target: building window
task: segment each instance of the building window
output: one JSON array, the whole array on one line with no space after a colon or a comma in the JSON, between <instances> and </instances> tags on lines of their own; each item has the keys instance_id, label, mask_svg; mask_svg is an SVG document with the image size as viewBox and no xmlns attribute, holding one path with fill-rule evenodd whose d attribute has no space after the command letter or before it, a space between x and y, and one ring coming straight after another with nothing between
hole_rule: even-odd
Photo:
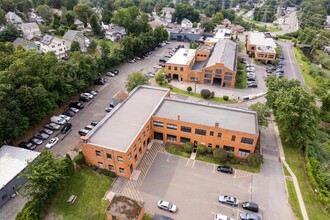
<instances>
[{"instance_id":1,"label":"building window","mask_svg":"<svg viewBox=\"0 0 330 220\"><path fill-rule=\"evenodd\" d=\"M212 148L212 143L208 143L208 148Z\"/></svg>"},{"instance_id":2,"label":"building window","mask_svg":"<svg viewBox=\"0 0 330 220\"><path fill-rule=\"evenodd\" d=\"M136 146L134 146L133 150L135 153L137 149Z\"/></svg>"},{"instance_id":3,"label":"building window","mask_svg":"<svg viewBox=\"0 0 330 220\"><path fill-rule=\"evenodd\" d=\"M145 135L145 132L143 132L142 136L144 139Z\"/></svg>"},{"instance_id":4,"label":"building window","mask_svg":"<svg viewBox=\"0 0 330 220\"><path fill-rule=\"evenodd\" d=\"M252 145L254 140L250 138L248 138L242 137L241 142L241 143L246 144Z\"/></svg>"},{"instance_id":5,"label":"building window","mask_svg":"<svg viewBox=\"0 0 330 220\"><path fill-rule=\"evenodd\" d=\"M168 66L168 70L171 70L171 66Z\"/></svg>"},{"instance_id":6,"label":"building window","mask_svg":"<svg viewBox=\"0 0 330 220\"><path fill-rule=\"evenodd\" d=\"M226 152L234 152L234 150L235 148L231 146L226 146L225 144L224 149Z\"/></svg>"},{"instance_id":7,"label":"building window","mask_svg":"<svg viewBox=\"0 0 330 220\"><path fill-rule=\"evenodd\" d=\"M223 137L222 136L222 133L218 133L217 136L219 138Z\"/></svg>"},{"instance_id":8,"label":"building window","mask_svg":"<svg viewBox=\"0 0 330 220\"><path fill-rule=\"evenodd\" d=\"M162 122L158 122L154 121L153 124L155 127L163 127L163 123Z\"/></svg>"},{"instance_id":9,"label":"building window","mask_svg":"<svg viewBox=\"0 0 330 220\"><path fill-rule=\"evenodd\" d=\"M50 46L53 48L55 48L55 45Z\"/></svg>"},{"instance_id":10,"label":"building window","mask_svg":"<svg viewBox=\"0 0 330 220\"><path fill-rule=\"evenodd\" d=\"M110 160L112 160L112 155L108 153L106 153L106 158Z\"/></svg>"},{"instance_id":11,"label":"building window","mask_svg":"<svg viewBox=\"0 0 330 220\"><path fill-rule=\"evenodd\" d=\"M177 130L177 125L171 124L167 124L167 129L173 130Z\"/></svg>"},{"instance_id":12,"label":"building window","mask_svg":"<svg viewBox=\"0 0 330 220\"><path fill-rule=\"evenodd\" d=\"M219 149L221 147L218 145L216 145L216 148Z\"/></svg>"},{"instance_id":13,"label":"building window","mask_svg":"<svg viewBox=\"0 0 330 220\"><path fill-rule=\"evenodd\" d=\"M135 155L134 158L135 164L137 161L137 155Z\"/></svg>"},{"instance_id":14,"label":"building window","mask_svg":"<svg viewBox=\"0 0 330 220\"><path fill-rule=\"evenodd\" d=\"M195 134L199 135L206 136L206 130L200 129L195 129Z\"/></svg>"},{"instance_id":15,"label":"building window","mask_svg":"<svg viewBox=\"0 0 330 220\"><path fill-rule=\"evenodd\" d=\"M258 54L259 59L260 58L263 58L265 56L262 54Z\"/></svg>"},{"instance_id":16,"label":"building window","mask_svg":"<svg viewBox=\"0 0 330 220\"><path fill-rule=\"evenodd\" d=\"M250 150L240 149L239 148L238 155L241 156L249 156L250 152Z\"/></svg>"},{"instance_id":17,"label":"building window","mask_svg":"<svg viewBox=\"0 0 330 220\"><path fill-rule=\"evenodd\" d=\"M222 70L220 69L216 69L215 72L216 70L216 75L221 75L222 74Z\"/></svg>"},{"instance_id":18,"label":"building window","mask_svg":"<svg viewBox=\"0 0 330 220\"><path fill-rule=\"evenodd\" d=\"M125 169L123 168L119 168L119 172L122 174L125 174Z\"/></svg>"},{"instance_id":19,"label":"building window","mask_svg":"<svg viewBox=\"0 0 330 220\"><path fill-rule=\"evenodd\" d=\"M190 142L190 138L182 137L180 137L180 143L183 143Z\"/></svg>"},{"instance_id":20,"label":"building window","mask_svg":"<svg viewBox=\"0 0 330 220\"><path fill-rule=\"evenodd\" d=\"M205 73L209 73L212 74L212 70L204 70Z\"/></svg>"},{"instance_id":21,"label":"building window","mask_svg":"<svg viewBox=\"0 0 330 220\"><path fill-rule=\"evenodd\" d=\"M231 82L227 81L224 81L224 86L227 87L231 86Z\"/></svg>"},{"instance_id":22,"label":"building window","mask_svg":"<svg viewBox=\"0 0 330 220\"><path fill-rule=\"evenodd\" d=\"M114 166L112 165L108 165L109 170L113 172L114 170Z\"/></svg>"},{"instance_id":23,"label":"building window","mask_svg":"<svg viewBox=\"0 0 330 220\"><path fill-rule=\"evenodd\" d=\"M169 135L168 133L167 138L168 141L176 142L177 138L177 137L173 135Z\"/></svg>"},{"instance_id":24,"label":"building window","mask_svg":"<svg viewBox=\"0 0 330 220\"><path fill-rule=\"evenodd\" d=\"M62 48L58 50L60 51L60 52L64 50Z\"/></svg>"},{"instance_id":25,"label":"building window","mask_svg":"<svg viewBox=\"0 0 330 220\"><path fill-rule=\"evenodd\" d=\"M191 128L190 127L182 126L181 125L181 130L182 132L191 133Z\"/></svg>"},{"instance_id":26,"label":"building window","mask_svg":"<svg viewBox=\"0 0 330 220\"><path fill-rule=\"evenodd\" d=\"M142 144L141 143L141 137L138 141L138 145Z\"/></svg>"},{"instance_id":27,"label":"building window","mask_svg":"<svg viewBox=\"0 0 330 220\"><path fill-rule=\"evenodd\" d=\"M128 159L130 160L132 158L132 154L130 153L129 152Z\"/></svg>"},{"instance_id":28,"label":"building window","mask_svg":"<svg viewBox=\"0 0 330 220\"><path fill-rule=\"evenodd\" d=\"M211 79L204 79L204 83L207 84L211 83Z\"/></svg>"},{"instance_id":29,"label":"building window","mask_svg":"<svg viewBox=\"0 0 330 220\"><path fill-rule=\"evenodd\" d=\"M232 76L224 76L224 80L232 81L230 80L232 80Z\"/></svg>"},{"instance_id":30,"label":"building window","mask_svg":"<svg viewBox=\"0 0 330 220\"><path fill-rule=\"evenodd\" d=\"M142 152L142 149L140 147L139 149L139 153L141 156Z\"/></svg>"},{"instance_id":31,"label":"building window","mask_svg":"<svg viewBox=\"0 0 330 220\"><path fill-rule=\"evenodd\" d=\"M197 81L197 77L192 77L191 76L190 81L196 82L194 81Z\"/></svg>"},{"instance_id":32,"label":"building window","mask_svg":"<svg viewBox=\"0 0 330 220\"><path fill-rule=\"evenodd\" d=\"M212 74L205 74L204 77L207 78L212 78Z\"/></svg>"},{"instance_id":33,"label":"building window","mask_svg":"<svg viewBox=\"0 0 330 220\"><path fill-rule=\"evenodd\" d=\"M268 55L268 58L274 58L274 55Z\"/></svg>"},{"instance_id":34,"label":"building window","mask_svg":"<svg viewBox=\"0 0 330 220\"><path fill-rule=\"evenodd\" d=\"M95 152L97 157L101 157L101 152L96 150Z\"/></svg>"},{"instance_id":35,"label":"building window","mask_svg":"<svg viewBox=\"0 0 330 220\"><path fill-rule=\"evenodd\" d=\"M231 141L235 141L236 140L236 136L234 135L232 135Z\"/></svg>"},{"instance_id":36,"label":"building window","mask_svg":"<svg viewBox=\"0 0 330 220\"><path fill-rule=\"evenodd\" d=\"M123 157L121 156L117 156L117 161L119 162L123 162Z\"/></svg>"},{"instance_id":37,"label":"building window","mask_svg":"<svg viewBox=\"0 0 330 220\"><path fill-rule=\"evenodd\" d=\"M182 72L183 71L183 67L180 67L180 71Z\"/></svg>"},{"instance_id":38,"label":"building window","mask_svg":"<svg viewBox=\"0 0 330 220\"><path fill-rule=\"evenodd\" d=\"M174 70L177 71L177 67L175 65Z\"/></svg>"},{"instance_id":39,"label":"building window","mask_svg":"<svg viewBox=\"0 0 330 220\"><path fill-rule=\"evenodd\" d=\"M104 166L102 162L98 162L98 167L102 169L104 169Z\"/></svg>"},{"instance_id":40,"label":"building window","mask_svg":"<svg viewBox=\"0 0 330 220\"><path fill-rule=\"evenodd\" d=\"M233 75L232 72L225 72L225 75L232 76Z\"/></svg>"},{"instance_id":41,"label":"building window","mask_svg":"<svg viewBox=\"0 0 330 220\"><path fill-rule=\"evenodd\" d=\"M214 132L212 131L210 131L210 136L214 136Z\"/></svg>"},{"instance_id":42,"label":"building window","mask_svg":"<svg viewBox=\"0 0 330 220\"><path fill-rule=\"evenodd\" d=\"M59 46L61 46L60 42L58 45Z\"/></svg>"},{"instance_id":43,"label":"building window","mask_svg":"<svg viewBox=\"0 0 330 220\"><path fill-rule=\"evenodd\" d=\"M147 126L146 130L148 133L149 129L149 126Z\"/></svg>"}]
</instances>

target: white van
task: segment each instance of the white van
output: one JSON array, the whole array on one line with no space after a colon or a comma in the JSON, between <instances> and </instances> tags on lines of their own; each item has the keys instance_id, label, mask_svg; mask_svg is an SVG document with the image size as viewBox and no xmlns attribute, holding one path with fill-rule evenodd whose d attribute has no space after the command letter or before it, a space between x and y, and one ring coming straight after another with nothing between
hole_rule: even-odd
<instances>
[{"instance_id":1,"label":"white van","mask_svg":"<svg viewBox=\"0 0 330 220\"><path fill-rule=\"evenodd\" d=\"M66 122L66 120L65 119L58 116L52 116L51 118L51 122L61 125L65 124Z\"/></svg>"}]
</instances>

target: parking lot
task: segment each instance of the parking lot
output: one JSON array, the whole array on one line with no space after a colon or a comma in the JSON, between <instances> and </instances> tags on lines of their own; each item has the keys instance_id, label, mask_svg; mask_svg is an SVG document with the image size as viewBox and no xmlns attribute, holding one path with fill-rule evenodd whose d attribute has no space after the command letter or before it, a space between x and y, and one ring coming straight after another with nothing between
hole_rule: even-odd
<instances>
[{"instance_id":1,"label":"parking lot","mask_svg":"<svg viewBox=\"0 0 330 220\"><path fill-rule=\"evenodd\" d=\"M236 197L240 201L249 201L251 197L251 174L243 171L239 171L235 174L228 174L218 172L215 165L197 161L193 161L186 158L176 156L165 153L158 153L145 178L139 189L146 206L147 211L168 216L174 219L213 219L216 213L220 213L228 216L234 219L239 219L238 215L242 210L241 206L235 207L219 203L218 199L219 195L228 195ZM157 208L157 202L161 199L173 202L178 208L178 213L170 213Z\"/></svg>"}]
</instances>

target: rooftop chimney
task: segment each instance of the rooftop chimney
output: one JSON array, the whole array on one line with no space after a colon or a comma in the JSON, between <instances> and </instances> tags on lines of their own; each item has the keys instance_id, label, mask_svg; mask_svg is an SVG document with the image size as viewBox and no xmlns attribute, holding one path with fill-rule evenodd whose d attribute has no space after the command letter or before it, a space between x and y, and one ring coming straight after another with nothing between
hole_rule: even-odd
<instances>
[{"instance_id":1,"label":"rooftop chimney","mask_svg":"<svg viewBox=\"0 0 330 220\"><path fill-rule=\"evenodd\" d=\"M180 115L178 115L177 118L178 121L180 121Z\"/></svg>"},{"instance_id":2,"label":"rooftop chimney","mask_svg":"<svg viewBox=\"0 0 330 220\"><path fill-rule=\"evenodd\" d=\"M219 128L219 122L215 122L215 127L218 128Z\"/></svg>"}]
</instances>

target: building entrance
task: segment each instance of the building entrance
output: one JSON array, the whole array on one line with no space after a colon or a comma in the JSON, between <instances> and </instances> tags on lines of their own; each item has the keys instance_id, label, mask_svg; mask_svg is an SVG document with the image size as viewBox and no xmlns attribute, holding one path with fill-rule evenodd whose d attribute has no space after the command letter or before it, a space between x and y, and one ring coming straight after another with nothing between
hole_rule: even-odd
<instances>
[{"instance_id":1,"label":"building entrance","mask_svg":"<svg viewBox=\"0 0 330 220\"><path fill-rule=\"evenodd\" d=\"M173 80L179 80L179 75L177 74L173 74Z\"/></svg>"},{"instance_id":2,"label":"building entrance","mask_svg":"<svg viewBox=\"0 0 330 220\"><path fill-rule=\"evenodd\" d=\"M213 85L217 85L221 86L222 80L222 78L213 77Z\"/></svg>"},{"instance_id":3,"label":"building entrance","mask_svg":"<svg viewBox=\"0 0 330 220\"><path fill-rule=\"evenodd\" d=\"M163 142L163 133L158 132L154 132L154 139L158 140L162 140Z\"/></svg>"}]
</instances>

